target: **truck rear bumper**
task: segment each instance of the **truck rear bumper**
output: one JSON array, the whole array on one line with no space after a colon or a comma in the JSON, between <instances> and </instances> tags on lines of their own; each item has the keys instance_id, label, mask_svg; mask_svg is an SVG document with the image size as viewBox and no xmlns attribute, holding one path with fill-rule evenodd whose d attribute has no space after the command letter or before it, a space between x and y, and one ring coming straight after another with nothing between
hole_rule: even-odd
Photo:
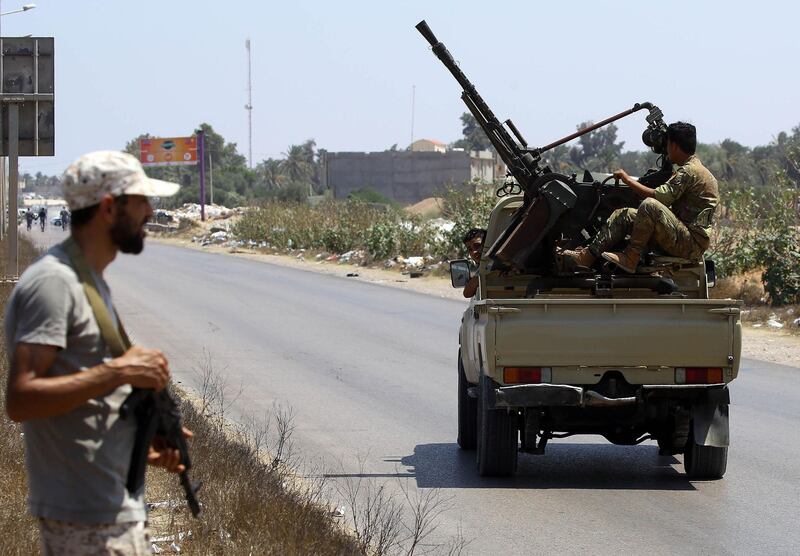
<instances>
[{"instance_id":1,"label":"truck rear bumper","mask_svg":"<svg viewBox=\"0 0 800 556\"><path fill-rule=\"evenodd\" d=\"M705 401L715 404L729 404L729 393L725 384L679 385L644 385L639 388L636 396L619 398L609 398L597 392L576 386L547 384L525 384L521 385L498 387L493 390L495 408L555 407L564 406L587 407L615 407L636 405L651 399L680 399Z\"/></svg>"}]
</instances>

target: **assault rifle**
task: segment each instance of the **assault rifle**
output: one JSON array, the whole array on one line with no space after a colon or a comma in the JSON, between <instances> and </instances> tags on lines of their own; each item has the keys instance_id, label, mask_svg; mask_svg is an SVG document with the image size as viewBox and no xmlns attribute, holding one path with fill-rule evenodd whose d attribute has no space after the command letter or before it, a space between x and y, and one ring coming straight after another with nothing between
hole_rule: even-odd
<instances>
[{"instance_id":1,"label":"assault rifle","mask_svg":"<svg viewBox=\"0 0 800 556\"><path fill-rule=\"evenodd\" d=\"M156 435L162 437L168 447L180 451L180 462L186 469L179 474L181 484L185 492L186 499L193 516L197 517L202 510L195 494L203 484L191 482L188 473L192 466L187 444L184 438L180 412L175 401L166 389L158 392L136 388L126 399L119 410L123 420L133 416L137 423L137 430L131 463L126 484L127 490L132 494L140 490L144 483L148 451Z\"/></svg>"},{"instance_id":2,"label":"assault rifle","mask_svg":"<svg viewBox=\"0 0 800 556\"><path fill-rule=\"evenodd\" d=\"M645 144L655 152L662 155L659 169L650 171L639 181L653 188L667 180L671 173L671 166L666 156L666 128L661 110L651 103L636 103L633 107L540 148L529 148L525 139L510 119L504 121L513 137L495 115L457 64L445 45L436 38L424 19L415 26L431 46L433 51L462 87L462 99L491 142L498 155L507 166L509 173L524 194L523 204L515 213L506 229L500 234L487 253L494 269L506 269L510 267L525 270L533 259L541 259L543 240L550 234L560 217L569 210L582 207L588 202L596 207L589 211L577 210L597 217L596 208L605 192L604 183L594 182L589 174L589 183L578 183L575 178L552 172L546 167L542 168L539 164L543 153L640 110L648 109L647 126L642 138ZM498 190L498 195L510 193L514 188L505 185ZM598 194L587 195L584 190L588 187L598 190ZM578 230L591 223L579 223ZM570 237L567 241L576 242L578 238ZM551 245L545 250L552 252Z\"/></svg>"}]
</instances>

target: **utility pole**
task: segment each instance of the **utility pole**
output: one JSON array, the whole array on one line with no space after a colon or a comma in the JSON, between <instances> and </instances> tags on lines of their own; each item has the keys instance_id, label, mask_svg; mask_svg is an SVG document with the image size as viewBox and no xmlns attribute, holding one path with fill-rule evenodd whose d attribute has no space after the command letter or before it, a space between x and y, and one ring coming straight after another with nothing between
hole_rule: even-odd
<instances>
[{"instance_id":1,"label":"utility pole","mask_svg":"<svg viewBox=\"0 0 800 556\"><path fill-rule=\"evenodd\" d=\"M199 171L200 209L201 221L205 221L205 157L204 153L205 147L205 135L203 129L196 130L197 142Z\"/></svg>"},{"instance_id":2,"label":"utility pole","mask_svg":"<svg viewBox=\"0 0 800 556\"><path fill-rule=\"evenodd\" d=\"M213 180L213 162L210 150L208 154L209 170L209 176L210 198L210 205L214 204Z\"/></svg>"},{"instance_id":3,"label":"utility pole","mask_svg":"<svg viewBox=\"0 0 800 556\"><path fill-rule=\"evenodd\" d=\"M248 113L248 155L249 167L251 170L253 166L252 157L252 112L253 108L252 101L251 61L251 45L249 37L245 42L247 54L247 79L248 101L245 107Z\"/></svg>"},{"instance_id":4,"label":"utility pole","mask_svg":"<svg viewBox=\"0 0 800 556\"><path fill-rule=\"evenodd\" d=\"M412 92L411 115L411 145L414 141L414 131L415 109L415 85L412 85Z\"/></svg>"}]
</instances>

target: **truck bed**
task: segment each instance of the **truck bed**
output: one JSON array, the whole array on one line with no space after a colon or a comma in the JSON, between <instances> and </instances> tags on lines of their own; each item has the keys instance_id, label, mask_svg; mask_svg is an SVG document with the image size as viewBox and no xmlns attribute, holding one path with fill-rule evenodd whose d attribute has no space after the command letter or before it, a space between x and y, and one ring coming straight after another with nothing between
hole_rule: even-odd
<instances>
[{"instance_id":1,"label":"truck bed","mask_svg":"<svg viewBox=\"0 0 800 556\"><path fill-rule=\"evenodd\" d=\"M725 369L725 383L737 376L741 343L740 302L732 300L681 299L551 299L490 299L476 302L474 309L485 327L481 349L486 358L484 362L490 375L502 383L502 367L547 367L552 369L552 382L570 384L595 382L601 369L620 369L631 383L667 384L674 381L674 368L712 367Z\"/></svg>"}]
</instances>

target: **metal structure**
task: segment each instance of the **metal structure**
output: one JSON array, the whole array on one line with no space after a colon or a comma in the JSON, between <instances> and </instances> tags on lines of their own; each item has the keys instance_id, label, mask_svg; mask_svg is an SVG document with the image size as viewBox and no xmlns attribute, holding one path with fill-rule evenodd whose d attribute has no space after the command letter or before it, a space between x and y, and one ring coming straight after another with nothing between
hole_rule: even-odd
<instances>
[{"instance_id":1,"label":"metal structure","mask_svg":"<svg viewBox=\"0 0 800 556\"><path fill-rule=\"evenodd\" d=\"M15 37L0 39L0 156L9 156L8 203L8 271L18 276L18 236L17 232L19 156L53 156L55 152L54 81L54 39L50 37Z\"/></svg>"},{"instance_id":2,"label":"metal structure","mask_svg":"<svg viewBox=\"0 0 800 556\"><path fill-rule=\"evenodd\" d=\"M247 53L247 60L248 74L247 82L248 96L248 101L245 107L248 113L248 158L249 168L253 168L252 155L252 112L253 108L252 99L251 61L251 45L249 37L245 42Z\"/></svg>"}]
</instances>

